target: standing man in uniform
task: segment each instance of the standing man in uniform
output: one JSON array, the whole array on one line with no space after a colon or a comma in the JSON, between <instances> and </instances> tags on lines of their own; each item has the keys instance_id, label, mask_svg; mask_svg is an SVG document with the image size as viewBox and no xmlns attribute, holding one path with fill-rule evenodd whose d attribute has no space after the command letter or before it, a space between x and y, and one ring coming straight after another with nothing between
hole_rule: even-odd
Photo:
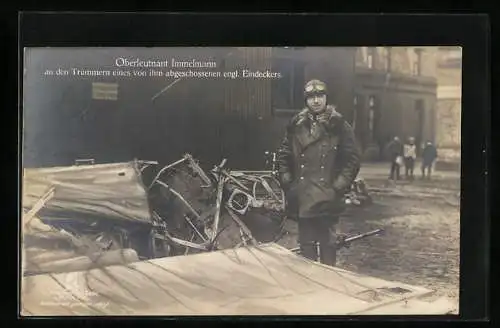
<instances>
[{"instance_id":1,"label":"standing man in uniform","mask_svg":"<svg viewBox=\"0 0 500 328\"><path fill-rule=\"evenodd\" d=\"M327 105L326 84L318 80L312 80L305 84L305 96L306 108L293 117L287 127L286 132L278 153L278 160L280 181L286 193L288 210L289 215L298 221L300 251L303 256L312 260L320 259L322 263L329 265L336 265L336 226L340 215L345 207L343 196L350 188L360 169L360 154L356 144L353 129L335 109L333 105Z\"/></svg>"},{"instance_id":2,"label":"standing man in uniform","mask_svg":"<svg viewBox=\"0 0 500 328\"><path fill-rule=\"evenodd\" d=\"M425 179L426 175L426 169L427 171L427 179L429 179L430 181L431 175L432 167L437 157L437 151L436 147L431 143L433 142L427 142L423 150L422 155L422 168L421 166L422 174L422 179Z\"/></svg>"}]
</instances>

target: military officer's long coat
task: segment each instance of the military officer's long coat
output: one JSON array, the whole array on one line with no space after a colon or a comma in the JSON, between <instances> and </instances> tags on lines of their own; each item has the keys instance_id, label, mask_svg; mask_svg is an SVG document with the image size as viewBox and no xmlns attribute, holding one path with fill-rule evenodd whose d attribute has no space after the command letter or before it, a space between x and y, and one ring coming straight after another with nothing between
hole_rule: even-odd
<instances>
[{"instance_id":1,"label":"military officer's long coat","mask_svg":"<svg viewBox=\"0 0 500 328\"><path fill-rule=\"evenodd\" d=\"M320 121L314 118L306 108L295 116L287 127L285 136L278 152L278 162L281 181L287 195L287 204L289 214L295 217L302 218L324 216L337 217L345 208L342 198L358 174L360 166L360 156L352 128L332 106L328 106Z\"/></svg>"}]
</instances>

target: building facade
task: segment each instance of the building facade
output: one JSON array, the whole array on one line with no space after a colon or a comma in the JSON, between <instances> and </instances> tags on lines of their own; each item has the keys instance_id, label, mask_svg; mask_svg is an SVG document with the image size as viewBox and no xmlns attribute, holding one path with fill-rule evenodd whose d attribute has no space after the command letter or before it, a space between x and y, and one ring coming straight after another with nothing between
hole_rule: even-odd
<instances>
[{"instance_id":1,"label":"building facade","mask_svg":"<svg viewBox=\"0 0 500 328\"><path fill-rule=\"evenodd\" d=\"M226 157L231 168L262 169L264 152L278 148L289 118L304 107L303 86L309 78L323 79L329 85L328 96L348 118L351 114L353 94L354 48L227 47L215 48L176 48L57 48L38 49L26 52L25 64L23 114L23 159L25 167L72 165L76 159L93 158L96 163L126 161L136 158L168 163L188 152L210 168ZM73 76L44 76L45 70L57 68L70 71L74 68L107 70L118 73L115 63L117 56L122 58L197 60L214 62L216 67L207 71L232 72L246 70L280 72L281 78L215 78L180 78L161 76L145 68L143 77L118 75L77 77Z\"/></svg>"},{"instance_id":2,"label":"building facade","mask_svg":"<svg viewBox=\"0 0 500 328\"><path fill-rule=\"evenodd\" d=\"M404 140L410 137L415 137L418 146L427 141L435 141L437 86L435 71L436 53L432 47L360 47L356 49L355 66L355 88L353 124L359 144L367 160L385 159L384 148L395 135Z\"/></svg>"},{"instance_id":3,"label":"building facade","mask_svg":"<svg viewBox=\"0 0 500 328\"><path fill-rule=\"evenodd\" d=\"M187 151L211 165L226 156L234 166L251 169L261 169L263 152L277 149L289 119L304 107L303 86L309 80L314 78L324 80L328 86L328 100L353 124L358 142L367 160L383 159L385 145L395 136L405 139L413 135L419 144L429 140L437 143L440 163L460 163L461 48L445 47L233 47L201 48L39 49L35 53L27 52L24 83L23 120L24 163L28 166L70 165L78 158L95 158L97 162L125 161L135 158L173 161ZM85 77L61 76L52 78L42 75L47 68L59 67L63 69L84 68L115 69L114 62L118 56L129 58L164 58L197 59L215 62L213 71L230 72L245 70L279 72L282 77L265 79L226 78L208 79L204 78L176 79L151 75L141 78L110 76Z\"/></svg>"},{"instance_id":4,"label":"building facade","mask_svg":"<svg viewBox=\"0 0 500 328\"><path fill-rule=\"evenodd\" d=\"M420 146L427 141L433 142L438 148L439 157L436 166L443 169L460 167L461 133L461 107L462 53L460 47L447 46L445 47L364 47L357 48L356 54L354 116L357 137L367 159L382 158L380 148L395 135L405 139L412 135Z\"/></svg>"},{"instance_id":5,"label":"building facade","mask_svg":"<svg viewBox=\"0 0 500 328\"><path fill-rule=\"evenodd\" d=\"M436 74L438 82L437 103L437 113L436 142L439 153L439 158L436 165L442 168L460 168L461 150L461 95L462 73L462 54L461 47L439 47L437 56L438 58L436 69Z\"/></svg>"}]
</instances>

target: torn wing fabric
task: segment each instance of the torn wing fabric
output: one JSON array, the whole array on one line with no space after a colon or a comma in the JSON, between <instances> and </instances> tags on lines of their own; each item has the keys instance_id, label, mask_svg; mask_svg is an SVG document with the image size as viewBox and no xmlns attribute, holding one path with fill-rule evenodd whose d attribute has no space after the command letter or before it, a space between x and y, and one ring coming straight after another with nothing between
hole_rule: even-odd
<instances>
[{"instance_id":1,"label":"torn wing fabric","mask_svg":"<svg viewBox=\"0 0 500 328\"><path fill-rule=\"evenodd\" d=\"M21 306L23 315L100 315L288 315L437 314L445 314L452 309L448 303L416 302L423 297L432 295L433 291L423 287L388 281L361 275L307 260L275 244L268 244L255 247L244 247L187 256L170 257L74 272L24 277L22 283Z\"/></svg>"},{"instance_id":2,"label":"torn wing fabric","mask_svg":"<svg viewBox=\"0 0 500 328\"><path fill-rule=\"evenodd\" d=\"M29 210L51 186L55 188L55 195L38 214L41 219L110 219L149 223L151 218L146 191L142 183L139 171L135 162L119 163L94 165L25 169L24 173L23 194L22 206Z\"/></svg>"}]
</instances>

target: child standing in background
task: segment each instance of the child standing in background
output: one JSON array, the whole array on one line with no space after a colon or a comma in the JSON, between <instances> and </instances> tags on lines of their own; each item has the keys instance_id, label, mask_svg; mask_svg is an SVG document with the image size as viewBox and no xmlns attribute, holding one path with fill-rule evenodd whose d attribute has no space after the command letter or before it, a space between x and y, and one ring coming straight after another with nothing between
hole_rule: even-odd
<instances>
[{"instance_id":1,"label":"child standing in background","mask_svg":"<svg viewBox=\"0 0 500 328\"><path fill-rule=\"evenodd\" d=\"M416 159L416 149L415 140L412 136L408 140L408 141L409 142L404 145L404 154L406 179L409 180L413 180L414 178L414 173L413 175L415 161Z\"/></svg>"}]
</instances>

